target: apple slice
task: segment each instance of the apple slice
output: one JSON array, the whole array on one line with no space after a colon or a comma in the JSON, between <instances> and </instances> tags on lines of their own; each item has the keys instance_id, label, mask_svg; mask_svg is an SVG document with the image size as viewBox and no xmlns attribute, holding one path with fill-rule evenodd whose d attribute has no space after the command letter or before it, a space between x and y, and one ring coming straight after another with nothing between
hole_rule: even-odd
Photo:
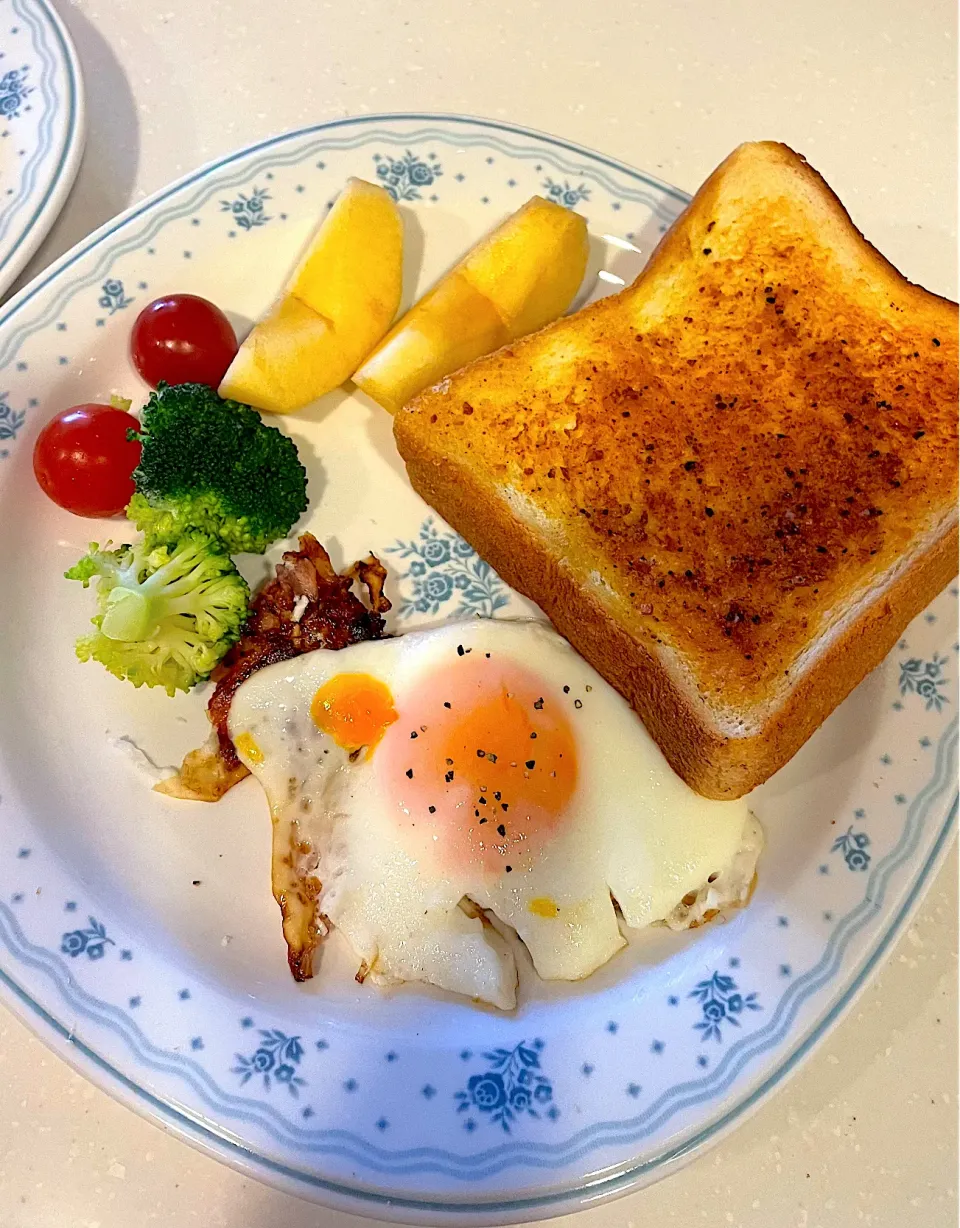
<instances>
[{"instance_id":1,"label":"apple slice","mask_svg":"<svg viewBox=\"0 0 960 1228\"><path fill-rule=\"evenodd\" d=\"M402 278L402 222L395 201L383 188L352 177L310 242L276 302L247 335L219 388L219 394L271 412L294 412L343 383L386 332L399 307Z\"/></svg>"},{"instance_id":2,"label":"apple slice","mask_svg":"<svg viewBox=\"0 0 960 1228\"><path fill-rule=\"evenodd\" d=\"M569 307L582 281L589 251L586 224L581 216L536 195L479 243L402 317L353 377L355 384L393 414L416 394L470 361L552 321Z\"/></svg>"}]
</instances>

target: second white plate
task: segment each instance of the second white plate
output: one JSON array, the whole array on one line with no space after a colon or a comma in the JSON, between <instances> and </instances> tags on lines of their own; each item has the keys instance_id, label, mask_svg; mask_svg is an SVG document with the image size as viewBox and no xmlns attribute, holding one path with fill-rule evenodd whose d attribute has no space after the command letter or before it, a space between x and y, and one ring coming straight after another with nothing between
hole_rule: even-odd
<instances>
[{"instance_id":1,"label":"second white plate","mask_svg":"<svg viewBox=\"0 0 960 1228\"><path fill-rule=\"evenodd\" d=\"M0 0L0 295L12 284L52 225L64 204L80 165L84 136L83 86L78 58L64 25L47 0Z\"/></svg>"}]
</instances>

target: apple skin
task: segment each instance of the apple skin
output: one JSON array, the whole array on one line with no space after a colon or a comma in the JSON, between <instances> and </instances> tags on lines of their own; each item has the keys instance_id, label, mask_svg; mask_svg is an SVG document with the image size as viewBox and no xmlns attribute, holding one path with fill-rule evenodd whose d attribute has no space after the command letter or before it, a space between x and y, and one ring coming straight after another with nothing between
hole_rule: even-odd
<instances>
[{"instance_id":1,"label":"apple skin","mask_svg":"<svg viewBox=\"0 0 960 1228\"><path fill-rule=\"evenodd\" d=\"M582 281L588 256L587 228L583 217L536 195L479 243L402 317L353 376L354 383L392 414L425 388L466 364L554 320L569 307Z\"/></svg>"}]
</instances>

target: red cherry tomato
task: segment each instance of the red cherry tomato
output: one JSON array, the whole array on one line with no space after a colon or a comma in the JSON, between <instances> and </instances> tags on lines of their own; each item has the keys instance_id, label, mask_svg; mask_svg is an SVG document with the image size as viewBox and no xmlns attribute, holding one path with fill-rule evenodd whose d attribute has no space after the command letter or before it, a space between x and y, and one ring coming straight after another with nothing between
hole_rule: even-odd
<instances>
[{"instance_id":1,"label":"red cherry tomato","mask_svg":"<svg viewBox=\"0 0 960 1228\"><path fill-rule=\"evenodd\" d=\"M130 475L140 460L141 443L127 439L128 430L139 430L139 423L132 415L108 405L88 403L75 406L56 415L41 431L34 447L33 462L36 478L43 491L59 506L78 515L88 517L110 517L122 512L134 494L134 484Z\"/></svg>"},{"instance_id":2,"label":"red cherry tomato","mask_svg":"<svg viewBox=\"0 0 960 1228\"><path fill-rule=\"evenodd\" d=\"M172 384L195 382L217 388L239 348L230 321L214 304L201 297L188 294L176 294L157 299L142 310L134 324L131 336L131 355L135 366L144 380L154 388L162 381Z\"/></svg>"}]
</instances>

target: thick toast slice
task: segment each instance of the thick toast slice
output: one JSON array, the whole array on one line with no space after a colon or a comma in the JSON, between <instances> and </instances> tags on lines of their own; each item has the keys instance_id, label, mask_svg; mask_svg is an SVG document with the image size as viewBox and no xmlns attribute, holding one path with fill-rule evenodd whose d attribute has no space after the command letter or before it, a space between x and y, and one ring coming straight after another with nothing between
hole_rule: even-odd
<instances>
[{"instance_id":1,"label":"thick toast slice","mask_svg":"<svg viewBox=\"0 0 960 1228\"><path fill-rule=\"evenodd\" d=\"M405 407L395 418L395 438L415 489L514 587L538 603L562 634L631 702L677 772L706 797L738 798L776 772L895 643L905 626L951 578L957 567L958 334L956 305L908 282L863 238L823 179L787 146L765 142L741 146L709 177L631 287L461 370Z\"/></svg>"}]
</instances>

